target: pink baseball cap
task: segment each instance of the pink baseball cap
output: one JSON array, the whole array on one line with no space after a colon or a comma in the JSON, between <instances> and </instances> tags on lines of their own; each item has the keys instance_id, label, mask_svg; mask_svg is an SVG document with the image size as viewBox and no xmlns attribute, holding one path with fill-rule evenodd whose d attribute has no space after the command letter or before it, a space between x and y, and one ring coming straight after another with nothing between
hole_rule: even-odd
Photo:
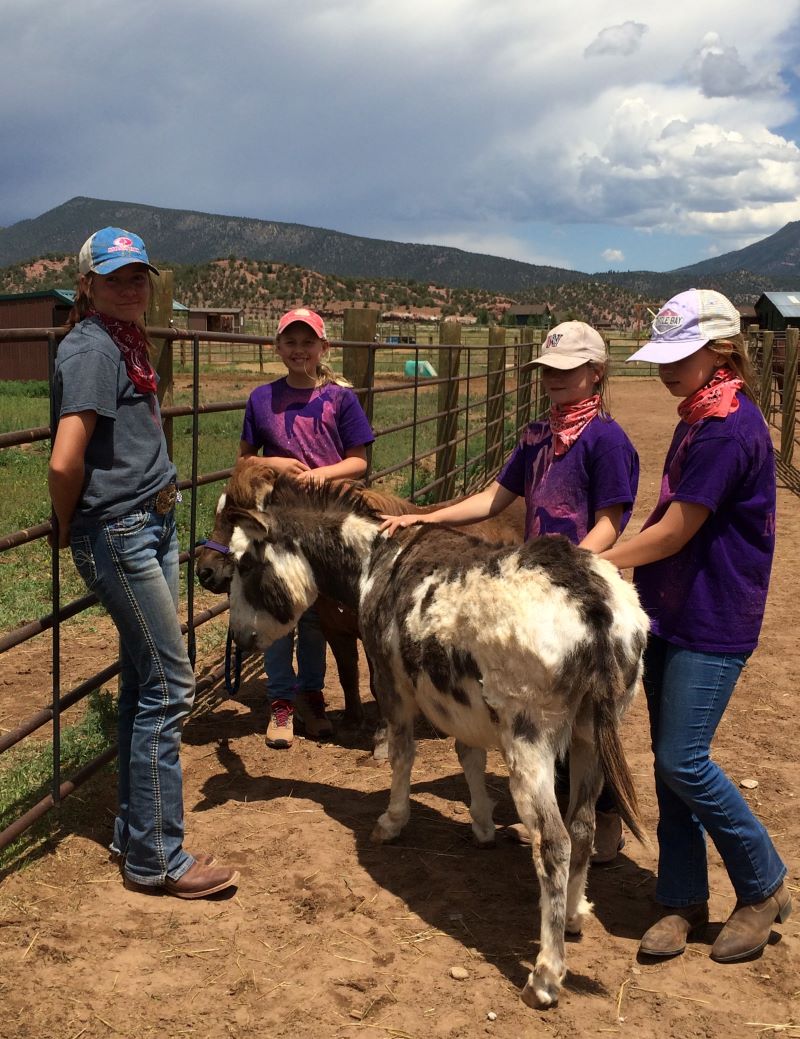
<instances>
[{"instance_id":1,"label":"pink baseball cap","mask_svg":"<svg viewBox=\"0 0 800 1039\"><path fill-rule=\"evenodd\" d=\"M715 290L699 289L690 289L672 297L658 312L652 323L652 333L650 341L629 357L627 361L643 361L658 364L668 364L689 356L714 339L725 339L737 334L742 330L740 314L730 300Z\"/></svg>"},{"instance_id":2,"label":"pink baseball cap","mask_svg":"<svg viewBox=\"0 0 800 1039\"><path fill-rule=\"evenodd\" d=\"M285 313L280 319L278 325L276 334L279 335L285 331L288 326L296 322L300 322L309 326L314 332L317 337L324 340L327 338L324 322L321 316L314 311L304 308L298 308Z\"/></svg>"}]
</instances>

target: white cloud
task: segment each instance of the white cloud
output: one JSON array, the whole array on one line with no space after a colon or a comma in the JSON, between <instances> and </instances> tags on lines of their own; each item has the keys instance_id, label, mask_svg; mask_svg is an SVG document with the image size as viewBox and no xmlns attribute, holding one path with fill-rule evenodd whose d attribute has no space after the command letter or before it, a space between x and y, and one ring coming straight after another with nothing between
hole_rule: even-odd
<instances>
[{"instance_id":1,"label":"white cloud","mask_svg":"<svg viewBox=\"0 0 800 1039\"><path fill-rule=\"evenodd\" d=\"M621 250L609 248L604 250L601 255L602 259L610 263L617 264L624 261L624 254Z\"/></svg>"},{"instance_id":2,"label":"white cloud","mask_svg":"<svg viewBox=\"0 0 800 1039\"><path fill-rule=\"evenodd\" d=\"M731 6L728 0L644 7L639 20L629 0L577 1L556 8L539 0L403 0L311 0L291 7L274 0L171 0L142 0L133 8L84 0L80 21L58 0L6 0L0 48L0 139L14 144L0 151L0 225L35 215L78 194L311 224L377 237L434 242L536 262L571 266L571 227L611 225L585 249L592 262L610 240L630 248L620 229L675 234L761 236L800 216L800 150L779 129L798 117L797 100L780 83L781 68L792 68L790 41L798 23L796 5L777 0ZM531 235L533 224L566 229L563 242Z\"/></svg>"},{"instance_id":3,"label":"white cloud","mask_svg":"<svg viewBox=\"0 0 800 1039\"><path fill-rule=\"evenodd\" d=\"M699 84L702 92L707 98L726 97L745 97L757 94L779 92L784 88L779 76L768 65L761 75L755 75L748 70L741 58L736 47L723 44L718 33L709 31L704 37L699 47L687 64L687 72L693 80Z\"/></svg>"},{"instance_id":4,"label":"white cloud","mask_svg":"<svg viewBox=\"0 0 800 1039\"><path fill-rule=\"evenodd\" d=\"M642 39L648 28L645 24L632 21L627 21L621 24L609 27L602 30L591 44L584 50L584 57L590 57L614 55L628 56L633 53L639 48Z\"/></svg>"},{"instance_id":5,"label":"white cloud","mask_svg":"<svg viewBox=\"0 0 800 1039\"><path fill-rule=\"evenodd\" d=\"M491 255L541 265L560 267L571 267L569 259L565 255L547 254L536 249L527 242L512 235L499 233L490 228L477 228L467 231L440 229L434 234L415 236L414 241L423 244L432 244L445 245L471 252Z\"/></svg>"}]
</instances>

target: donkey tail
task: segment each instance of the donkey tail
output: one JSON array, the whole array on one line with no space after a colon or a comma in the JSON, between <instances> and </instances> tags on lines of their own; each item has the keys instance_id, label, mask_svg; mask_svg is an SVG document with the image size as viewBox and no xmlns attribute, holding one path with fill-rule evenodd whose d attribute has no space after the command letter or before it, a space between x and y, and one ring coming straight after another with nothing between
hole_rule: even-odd
<instances>
[{"instance_id":1,"label":"donkey tail","mask_svg":"<svg viewBox=\"0 0 800 1039\"><path fill-rule=\"evenodd\" d=\"M607 694L594 697L594 709L595 731L600 759L606 783L616 803L620 814L627 827L640 842L647 843L639 816L638 800L632 776L623 749L619 735L619 724L612 698Z\"/></svg>"}]
</instances>

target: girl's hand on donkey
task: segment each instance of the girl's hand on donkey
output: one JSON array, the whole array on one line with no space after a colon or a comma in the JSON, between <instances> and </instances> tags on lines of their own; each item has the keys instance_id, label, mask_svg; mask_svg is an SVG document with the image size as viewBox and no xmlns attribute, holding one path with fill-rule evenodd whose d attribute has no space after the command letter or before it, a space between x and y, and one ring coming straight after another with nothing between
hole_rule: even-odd
<instances>
[{"instance_id":1,"label":"girl's hand on donkey","mask_svg":"<svg viewBox=\"0 0 800 1039\"><path fill-rule=\"evenodd\" d=\"M379 532L385 533L387 537L391 537L398 530L423 522L422 517L417 514L404 515L396 516L381 514L380 518L384 521L379 528Z\"/></svg>"}]
</instances>

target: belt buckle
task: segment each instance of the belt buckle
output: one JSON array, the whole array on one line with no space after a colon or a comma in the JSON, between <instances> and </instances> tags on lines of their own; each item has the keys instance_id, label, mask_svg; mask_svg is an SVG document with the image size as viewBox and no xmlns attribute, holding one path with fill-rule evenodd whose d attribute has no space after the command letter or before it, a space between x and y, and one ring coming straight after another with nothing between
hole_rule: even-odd
<instances>
[{"instance_id":1,"label":"belt buckle","mask_svg":"<svg viewBox=\"0 0 800 1039\"><path fill-rule=\"evenodd\" d=\"M177 498L177 488L175 484L170 484L157 493L155 500L155 512L160 515L168 513L175 505Z\"/></svg>"}]
</instances>

